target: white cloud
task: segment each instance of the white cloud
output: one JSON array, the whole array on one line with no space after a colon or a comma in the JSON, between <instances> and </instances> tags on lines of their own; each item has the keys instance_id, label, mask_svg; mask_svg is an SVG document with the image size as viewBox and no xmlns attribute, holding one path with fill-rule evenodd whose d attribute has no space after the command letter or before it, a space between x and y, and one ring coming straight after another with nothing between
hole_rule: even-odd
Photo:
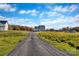
<instances>
[{"instance_id":1,"label":"white cloud","mask_svg":"<svg viewBox=\"0 0 79 59\"><path fill-rule=\"evenodd\" d=\"M68 6L62 7L64 6L55 6L54 9L54 11L61 12L66 12L71 11L69 9L71 8Z\"/></svg>"},{"instance_id":2,"label":"white cloud","mask_svg":"<svg viewBox=\"0 0 79 59\"><path fill-rule=\"evenodd\" d=\"M60 5L62 6L53 6L49 5L51 6L47 6L48 9L52 11L61 12L67 12L69 7L69 6L62 7L64 6Z\"/></svg>"},{"instance_id":3,"label":"white cloud","mask_svg":"<svg viewBox=\"0 0 79 59\"><path fill-rule=\"evenodd\" d=\"M44 16L50 17L54 18L52 17L60 17L58 18L63 17L64 17L64 13L67 13L67 15L71 13L72 12L76 11L78 9L78 5L73 4L71 5L63 6L61 5L57 6L47 5L46 8L48 8L49 11L47 11L43 12L43 11L39 14L39 18L44 18Z\"/></svg>"},{"instance_id":4,"label":"white cloud","mask_svg":"<svg viewBox=\"0 0 79 59\"><path fill-rule=\"evenodd\" d=\"M28 10L27 9L26 14L30 14L32 11L33 10Z\"/></svg>"},{"instance_id":5,"label":"white cloud","mask_svg":"<svg viewBox=\"0 0 79 59\"><path fill-rule=\"evenodd\" d=\"M58 29L64 27L68 27L66 26L72 27L79 26L79 15L77 15L73 17L64 17L64 16L54 19L41 19L40 24L44 25L48 28L53 28Z\"/></svg>"},{"instance_id":6,"label":"white cloud","mask_svg":"<svg viewBox=\"0 0 79 59\"><path fill-rule=\"evenodd\" d=\"M31 22L27 24L27 26L32 27L38 26L37 25L37 24L33 22Z\"/></svg>"},{"instance_id":7,"label":"white cloud","mask_svg":"<svg viewBox=\"0 0 79 59\"><path fill-rule=\"evenodd\" d=\"M47 14L49 17L52 16L61 16L63 15L57 12L54 12L50 11L52 12L47 12Z\"/></svg>"},{"instance_id":8,"label":"white cloud","mask_svg":"<svg viewBox=\"0 0 79 59\"><path fill-rule=\"evenodd\" d=\"M51 10L59 12L71 12L75 11L78 7L77 5L65 6L64 8L61 4L61 6L56 6L53 8L51 8Z\"/></svg>"},{"instance_id":9,"label":"white cloud","mask_svg":"<svg viewBox=\"0 0 79 59\"><path fill-rule=\"evenodd\" d=\"M56 11L61 11L62 7L63 6L55 6L53 10Z\"/></svg>"},{"instance_id":10,"label":"white cloud","mask_svg":"<svg viewBox=\"0 0 79 59\"><path fill-rule=\"evenodd\" d=\"M77 5L71 5L69 9L70 9L71 12L75 11L78 7Z\"/></svg>"},{"instance_id":11,"label":"white cloud","mask_svg":"<svg viewBox=\"0 0 79 59\"><path fill-rule=\"evenodd\" d=\"M16 11L16 8L11 6L10 4L0 4L0 10L8 11L11 12Z\"/></svg>"},{"instance_id":12,"label":"white cloud","mask_svg":"<svg viewBox=\"0 0 79 59\"><path fill-rule=\"evenodd\" d=\"M10 11L12 12L16 11L16 8L11 8ZM9 11L9 10L8 9L8 11Z\"/></svg>"},{"instance_id":13,"label":"white cloud","mask_svg":"<svg viewBox=\"0 0 79 59\"><path fill-rule=\"evenodd\" d=\"M42 19L45 20L41 22L42 25L46 24L44 25L48 25L53 24L51 25L56 24L65 24L63 23L67 21L68 20L60 19Z\"/></svg>"},{"instance_id":14,"label":"white cloud","mask_svg":"<svg viewBox=\"0 0 79 59\"><path fill-rule=\"evenodd\" d=\"M25 26L23 25L27 26L27 24L31 22L30 19L24 18L19 18L21 19L17 18L9 18L7 19L10 25L11 24L21 25ZM15 19L16 19L16 20L15 21Z\"/></svg>"},{"instance_id":15,"label":"white cloud","mask_svg":"<svg viewBox=\"0 0 79 59\"><path fill-rule=\"evenodd\" d=\"M24 10L20 10L19 13L22 14L26 14L26 11Z\"/></svg>"},{"instance_id":16,"label":"white cloud","mask_svg":"<svg viewBox=\"0 0 79 59\"><path fill-rule=\"evenodd\" d=\"M33 22L32 19L22 18L14 18L16 17L9 18L2 16L0 16L0 20L7 20L9 24L16 25L26 26L33 27L37 25L37 23Z\"/></svg>"},{"instance_id":17,"label":"white cloud","mask_svg":"<svg viewBox=\"0 0 79 59\"><path fill-rule=\"evenodd\" d=\"M32 10L20 10L19 13L22 14L29 14L33 16L35 16L40 12L35 9Z\"/></svg>"},{"instance_id":18,"label":"white cloud","mask_svg":"<svg viewBox=\"0 0 79 59\"><path fill-rule=\"evenodd\" d=\"M79 15L74 16L76 17L72 17L72 21L77 22L75 23L79 23Z\"/></svg>"},{"instance_id":19,"label":"white cloud","mask_svg":"<svg viewBox=\"0 0 79 59\"><path fill-rule=\"evenodd\" d=\"M51 16L59 14L56 12L48 12L48 16Z\"/></svg>"},{"instance_id":20,"label":"white cloud","mask_svg":"<svg viewBox=\"0 0 79 59\"><path fill-rule=\"evenodd\" d=\"M39 14L39 18L43 18L45 16L45 12L42 12Z\"/></svg>"},{"instance_id":21,"label":"white cloud","mask_svg":"<svg viewBox=\"0 0 79 59\"><path fill-rule=\"evenodd\" d=\"M23 25L28 26L26 25L30 23L31 25L31 19L23 18L18 18L14 17L8 18L9 17L0 16L0 20L7 20L9 24L19 25Z\"/></svg>"},{"instance_id":22,"label":"white cloud","mask_svg":"<svg viewBox=\"0 0 79 59\"><path fill-rule=\"evenodd\" d=\"M40 12L35 9L32 10L29 10L25 13L30 14L33 16L35 16Z\"/></svg>"},{"instance_id":23,"label":"white cloud","mask_svg":"<svg viewBox=\"0 0 79 59\"><path fill-rule=\"evenodd\" d=\"M37 15L37 11L35 10L31 10L31 15L36 16Z\"/></svg>"},{"instance_id":24,"label":"white cloud","mask_svg":"<svg viewBox=\"0 0 79 59\"><path fill-rule=\"evenodd\" d=\"M45 18L59 18L57 17L61 18L65 18L63 17L66 16L61 13L53 11L49 11L45 12L41 12L39 15L39 17L40 19Z\"/></svg>"},{"instance_id":25,"label":"white cloud","mask_svg":"<svg viewBox=\"0 0 79 59\"><path fill-rule=\"evenodd\" d=\"M5 18L6 17L0 16L0 20L4 20Z\"/></svg>"}]
</instances>

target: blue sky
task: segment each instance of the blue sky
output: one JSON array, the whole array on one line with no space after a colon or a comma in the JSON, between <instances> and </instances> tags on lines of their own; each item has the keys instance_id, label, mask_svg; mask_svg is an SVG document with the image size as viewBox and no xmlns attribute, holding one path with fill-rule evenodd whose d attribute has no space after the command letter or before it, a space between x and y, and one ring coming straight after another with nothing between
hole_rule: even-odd
<instances>
[{"instance_id":1,"label":"blue sky","mask_svg":"<svg viewBox=\"0 0 79 59\"><path fill-rule=\"evenodd\" d=\"M79 6L78 8L79 4L77 3L48 3L50 4L46 3L41 3L43 4L39 3L10 3L12 4L8 3L10 4L4 3L6 4L0 4L0 20L8 20L8 23L11 24L17 25L28 26L32 27L40 25L45 25L47 29L48 28L51 28L58 29L69 26L70 27L72 27L79 26Z\"/></svg>"}]
</instances>

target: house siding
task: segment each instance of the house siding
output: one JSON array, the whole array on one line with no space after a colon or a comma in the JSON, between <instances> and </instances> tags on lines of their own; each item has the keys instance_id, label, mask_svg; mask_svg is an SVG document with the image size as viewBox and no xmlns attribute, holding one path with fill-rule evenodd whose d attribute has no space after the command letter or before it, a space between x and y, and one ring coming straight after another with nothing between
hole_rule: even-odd
<instances>
[{"instance_id":1,"label":"house siding","mask_svg":"<svg viewBox=\"0 0 79 59\"><path fill-rule=\"evenodd\" d=\"M0 25L0 30L4 30L5 27L1 26Z\"/></svg>"},{"instance_id":2,"label":"house siding","mask_svg":"<svg viewBox=\"0 0 79 59\"><path fill-rule=\"evenodd\" d=\"M8 30L8 23L6 23L4 29L4 30Z\"/></svg>"},{"instance_id":3,"label":"house siding","mask_svg":"<svg viewBox=\"0 0 79 59\"><path fill-rule=\"evenodd\" d=\"M38 25L40 26L35 26L34 31L37 31L35 32L40 31L45 31L45 26L43 25Z\"/></svg>"},{"instance_id":4,"label":"house siding","mask_svg":"<svg viewBox=\"0 0 79 59\"><path fill-rule=\"evenodd\" d=\"M0 26L0 30L8 30L8 22L6 21L0 21L1 24L2 22L3 26Z\"/></svg>"}]
</instances>

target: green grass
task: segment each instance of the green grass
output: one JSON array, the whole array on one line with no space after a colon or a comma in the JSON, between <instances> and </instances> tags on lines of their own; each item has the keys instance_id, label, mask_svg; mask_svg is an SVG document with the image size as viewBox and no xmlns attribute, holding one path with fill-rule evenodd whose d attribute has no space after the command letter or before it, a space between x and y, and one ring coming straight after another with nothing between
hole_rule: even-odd
<instances>
[{"instance_id":1,"label":"green grass","mask_svg":"<svg viewBox=\"0 0 79 59\"><path fill-rule=\"evenodd\" d=\"M48 43L62 51L69 53L73 55L79 56L79 32L75 33L71 33L61 32L39 32L37 33L40 38Z\"/></svg>"},{"instance_id":2,"label":"green grass","mask_svg":"<svg viewBox=\"0 0 79 59\"><path fill-rule=\"evenodd\" d=\"M12 51L16 46L19 42L25 38L27 38L28 35L27 32L23 31L0 31L0 56L6 55Z\"/></svg>"}]
</instances>

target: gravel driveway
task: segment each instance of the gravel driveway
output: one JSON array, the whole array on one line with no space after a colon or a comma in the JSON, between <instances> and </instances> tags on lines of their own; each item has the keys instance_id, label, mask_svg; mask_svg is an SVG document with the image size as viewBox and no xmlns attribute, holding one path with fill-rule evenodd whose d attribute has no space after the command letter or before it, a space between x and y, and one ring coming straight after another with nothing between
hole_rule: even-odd
<instances>
[{"instance_id":1,"label":"gravel driveway","mask_svg":"<svg viewBox=\"0 0 79 59\"><path fill-rule=\"evenodd\" d=\"M26 39L19 43L15 49L10 53L9 52L8 56L68 56L71 55L64 52L62 52L55 48L45 42L44 43L41 39L40 40L34 32L30 32L29 35L28 39Z\"/></svg>"}]
</instances>

